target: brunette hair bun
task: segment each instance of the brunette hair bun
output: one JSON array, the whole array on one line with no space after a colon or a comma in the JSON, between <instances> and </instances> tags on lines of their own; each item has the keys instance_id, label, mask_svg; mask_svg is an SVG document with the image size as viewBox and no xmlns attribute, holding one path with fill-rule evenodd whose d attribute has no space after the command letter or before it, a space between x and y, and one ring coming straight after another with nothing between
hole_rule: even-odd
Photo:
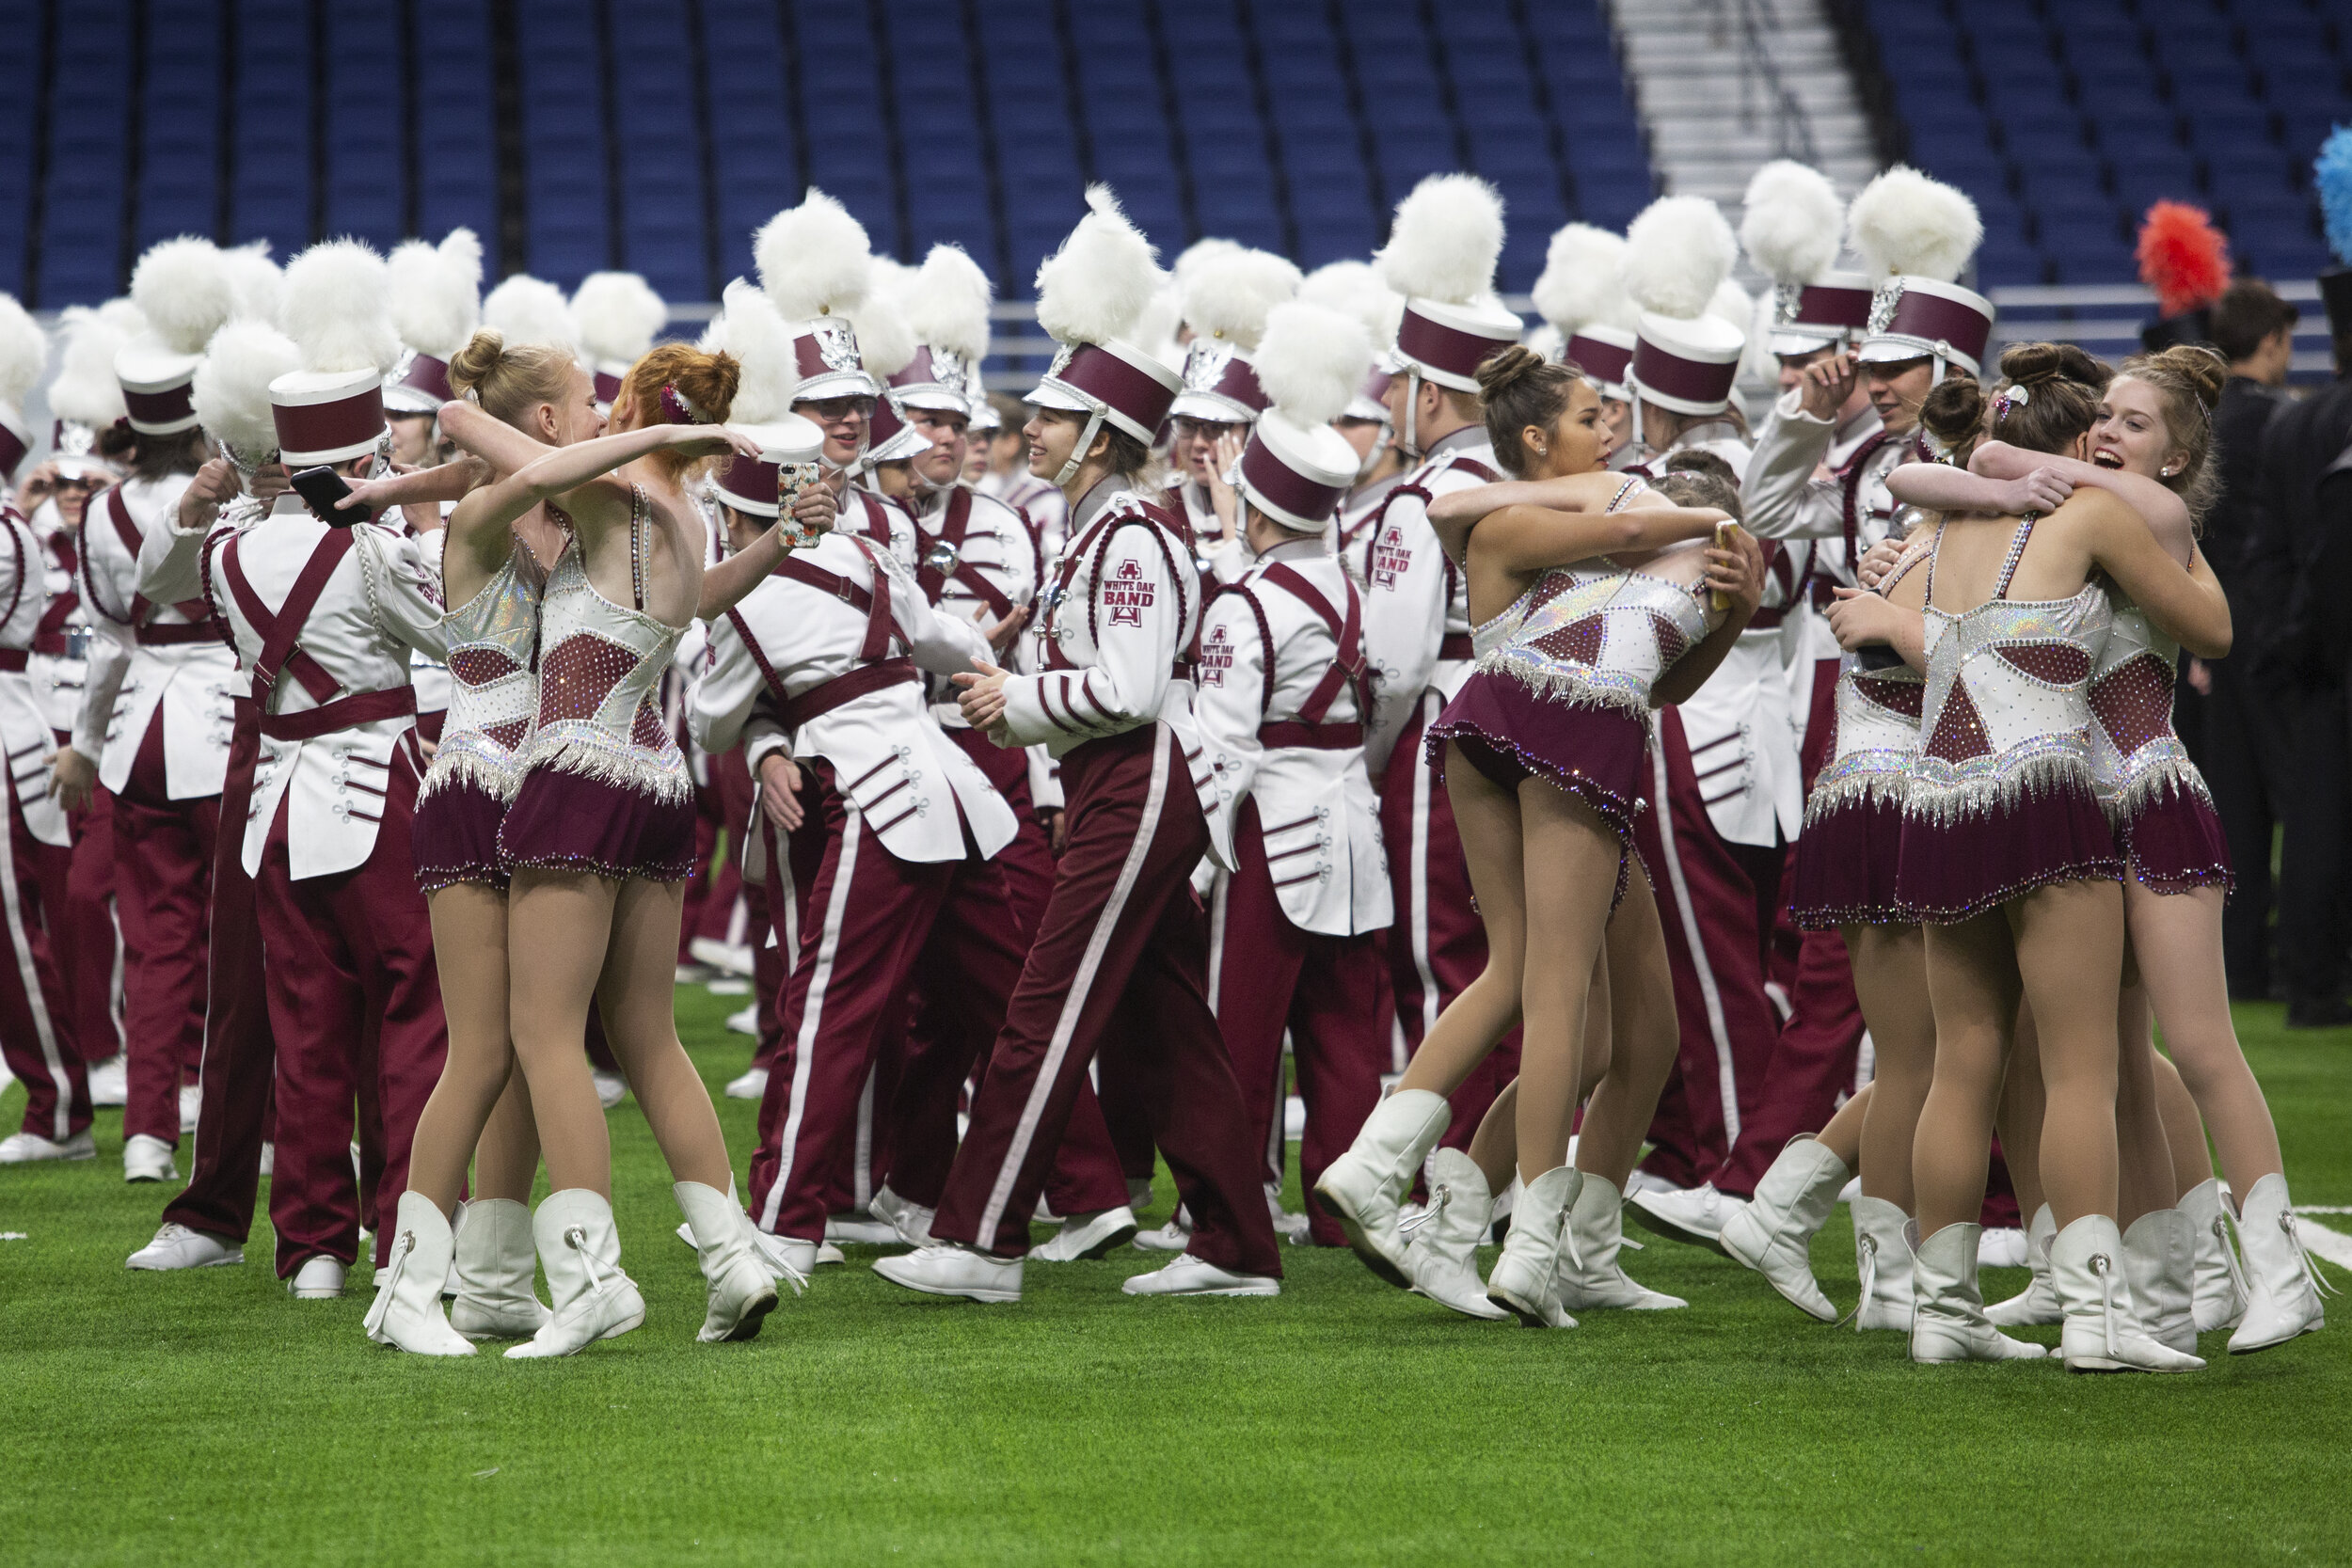
<instances>
[{"instance_id":1,"label":"brunette hair bun","mask_svg":"<svg viewBox=\"0 0 2352 1568\"><path fill-rule=\"evenodd\" d=\"M1476 376L1482 396L1489 404L1519 385L1528 377L1546 369L1549 362L1534 350L1522 344L1515 344L1487 358L1477 368Z\"/></svg>"},{"instance_id":2,"label":"brunette hair bun","mask_svg":"<svg viewBox=\"0 0 2352 1568\"><path fill-rule=\"evenodd\" d=\"M1960 457L1980 437L1986 414L1986 398L1980 383L1963 372L1952 371L1926 395L1917 417L1921 425L1943 448Z\"/></svg>"},{"instance_id":3,"label":"brunette hair bun","mask_svg":"<svg viewBox=\"0 0 2352 1568\"><path fill-rule=\"evenodd\" d=\"M2075 343L2042 341L2013 344L2003 352L1998 367L2009 385L2033 388L2057 380L2076 381L2095 388L2103 387L2113 372Z\"/></svg>"},{"instance_id":4,"label":"brunette hair bun","mask_svg":"<svg viewBox=\"0 0 2352 1568\"><path fill-rule=\"evenodd\" d=\"M2126 362L2126 372L2157 382L2173 384L2194 397L2209 416L2217 408L2229 376L2227 362L2215 347L2200 344L2176 344L2152 356L2139 356Z\"/></svg>"}]
</instances>

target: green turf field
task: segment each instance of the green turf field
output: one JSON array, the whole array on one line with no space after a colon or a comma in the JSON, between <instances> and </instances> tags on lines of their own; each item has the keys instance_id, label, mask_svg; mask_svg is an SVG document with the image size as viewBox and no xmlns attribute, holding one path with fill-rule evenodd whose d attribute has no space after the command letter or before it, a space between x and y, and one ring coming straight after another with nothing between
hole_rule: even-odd
<instances>
[{"instance_id":1,"label":"green turf field","mask_svg":"<svg viewBox=\"0 0 2352 1568\"><path fill-rule=\"evenodd\" d=\"M271 1277L264 1227L246 1265L167 1276L125 1272L167 1194L119 1181L119 1113L101 1116L97 1164L0 1171L0 1563L1200 1562L2112 1561L2204 1563L2352 1560L2352 1306L2330 1332L2253 1358L2231 1358L2207 1336L2208 1371L2181 1378L2066 1376L2054 1363L1931 1370L1910 1367L1898 1338L1817 1325L1727 1260L1661 1243L1627 1259L1637 1278L1692 1299L1679 1314L1589 1314L1573 1333L1468 1322L1379 1284L1346 1253L1293 1250L1280 1300L1136 1303L1116 1288L1146 1257L1030 1270L1023 1305L992 1308L912 1297L870 1276L864 1249L772 1315L754 1344L699 1346L702 1288L644 1123L628 1103L612 1116L625 1259L650 1305L642 1330L566 1362L410 1360L363 1339L364 1289L338 1303L294 1303ZM2352 1033L2286 1035L2275 1007L2250 1007L2239 1020L2276 1109L2299 1204L2352 1205ZM714 1089L747 1062L749 1043L719 1027L728 1001L681 991L687 1037ZM1818 1272L1843 1307L1856 1288L1842 1209L1816 1245ZM721 1100L739 1170L752 1107ZM2022 1287L2019 1271L1987 1274L1988 1294ZM23 1091L9 1090L0 1116L13 1129Z\"/></svg>"}]
</instances>

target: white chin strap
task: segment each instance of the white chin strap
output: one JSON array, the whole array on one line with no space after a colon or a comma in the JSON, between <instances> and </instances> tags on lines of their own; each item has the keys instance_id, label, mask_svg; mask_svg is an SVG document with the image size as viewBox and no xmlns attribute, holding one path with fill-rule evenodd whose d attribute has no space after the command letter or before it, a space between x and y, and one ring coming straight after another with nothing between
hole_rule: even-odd
<instances>
[{"instance_id":1,"label":"white chin strap","mask_svg":"<svg viewBox=\"0 0 2352 1568\"><path fill-rule=\"evenodd\" d=\"M1941 384L1946 377L1948 364L1942 355L1931 356L1931 388Z\"/></svg>"},{"instance_id":2,"label":"white chin strap","mask_svg":"<svg viewBox=\"0 0 2352 1568\"><path fill-rule=\"evenodd\" d=\"M1091 412L1085 427L1069 458L1057 475L1055 482L1057 487L1066 486L1075 479L1104 420L1106 409L1098 405Z\"/></svg>"},{"instance_id":3,"label":"white chin strap","mask_svg":"<svg viewBox=\"0 0 2352 1568\"><path fill-rule=\"evenodd\" d=\"M1417 365L1407 363L1407 390L1400 446L1407 463L1417 463L1424 456L1416 440L1416 424L1418 395L1422 383L1421 373Z\"/></svg>"},{"instance_id":4,"label":"white chin strap","mask_svg":"<svg viewBox=\"0 0 2352 1568\"><path fill-rule=\"evenodd\" d=\"M1630 450L1638 453L1645 449L1643 411L1644 402L1638 387L1629 387L1629 390L1632 393L1630 400Z\"/></svg>"}]
</instances>

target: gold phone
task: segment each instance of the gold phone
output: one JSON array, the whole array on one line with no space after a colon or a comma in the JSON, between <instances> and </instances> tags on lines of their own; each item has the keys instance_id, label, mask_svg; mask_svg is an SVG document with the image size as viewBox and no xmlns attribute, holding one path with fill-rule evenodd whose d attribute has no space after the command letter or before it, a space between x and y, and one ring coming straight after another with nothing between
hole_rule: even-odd
<instances>
[{"instance_id":1,"label":"gold phone","mask_svg":"<svg viewBox=\"0 0 2352 1568\"><path fill-rule=\"evenodd\" d=\"M1734 543L1741 531L1740 524L1727 518L1716 524L1713 538L1713 547L1719 550L1731 550L1736 547ZM1728 610L1731 602L1727 594L1721 590L1709 589L1709 604L1711 609L1718 611Z\"/></svg>"}]
</instances>

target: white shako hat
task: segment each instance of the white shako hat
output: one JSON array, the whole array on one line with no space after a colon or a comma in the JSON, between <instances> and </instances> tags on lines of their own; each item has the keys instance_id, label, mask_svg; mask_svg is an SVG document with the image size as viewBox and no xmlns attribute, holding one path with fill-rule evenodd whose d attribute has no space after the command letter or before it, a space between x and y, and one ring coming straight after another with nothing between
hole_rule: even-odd
<instances>
[{"instance_id":1,"label":"white shako hat","mask_svg":"<svg viewBox=\"0 0 2352 1568\"><path fill-rule=\"evenodd\" d=\"M868 239L864 228L838 200L811 186L800 206L778 213L755 236L755 258L763 286L783 318L792 326L795 360L799 377L797 401L815 402L848 396L880 397L882 388L861 351L859 313L874 283Z\"/></svg>"},{"instance_id":2,"label":"white shako hat","mask_svg":"<svg viewBox=\"0 0 2352 1568\"><path fill-rule=\"evenodd\" d=\"M1379 361L1393 349L1405 304L1404 297L1387 284L1376 268L1368 261L1340 261L1316 269L1300 283L1297 300L1326 307L1357 319L1367 330L1375 358L1339 418L1389 424L1390 416L1384 400L1391 376Z\"/></svg>"},{"instance_id":3,"label":"white shako hat","mask_svg":"<svg viewBox=\"0 0 2352 1568\"><path fill-rule=\"evenodd\" d=\"M1273 308L1295 296L1302 280L1298 268L1284 258L1264 251L1237 246L1202 257L1180 282L1182 316L1194 336L1186 346L1182 389L1171 406L1171 416L1220 424L1251 424L1269 403L1251 362Z\"/></svg>"},{"instance_id":4,"label":"white shako hat","mask_svg":"<svg viewBox=\"0 0 2352 1568\"><path fill-rule=\"evenodd\" d=\"M1128 221L1108 185L1096 184L1086 192L1089 209L1057 251L1041 264L1036 278L1039 322L1060 345L1055 360L1025 400L1038 406L1087 415L1088 423L1056 483L1069 482L1104 422L1150 448L1183 383L1176 371L1133 340L1164 280L1149 241Z\"/></svg>"},{"instance_id":5,"label":"white shako hat","mask_svg":"<svg viewBox=\"0 0 2352 1568\"><path fill-rule=\"evenodd\" d=\"M257 467L278 453L280 445L271 390L272 384L300 370L300 355L294 342L267 321L238 319L223 326L211 341L193 385L193 404L204 428L240 472L248 478Z\"/></svg>"},{"instance_id":6,"label":"white shako hat","mask_svg":"<svg viewBox=\"0 0 2352 1568\"><path fill-rule=\"evenodd\" d=\"M389 311L389 269L384 260L359 241L342 239L317 244L292 260L286 270L279 304L280 324L296 347L302 368L271 381L268 388L282 462L290 468L341 463L374 451L386 434L382 374L398 357L400 345Z\"/></svg>"},{"instance_id":7,"label":"white shako hat","mask_svg":"<svg viewBox=\"0 0 2352 1568\"><path fill-rule=\"evenodd\" d=\"M859 309L857 321L863 364L881 388L869 422L867 444L858 465L859 472L868 472L881 464L905 460L929 448L931 440L913 428L904 401L891 384L891 377L908 372L920 350L906 312L906 302L920 273L893 261L876 258L874 288Z\"/></svg>"},{"instance_id":8,"label":"white shako hat","mask_svg":"<svg viewBox=\"0 0 2352 1568\"><path fill-rule=\"evenodd\" d=\"M144 435L173 435L197 426L190 389L205 343L235 311L237 297L230 265L211 241L185 236L160 242L142 257L133 272L131 296L145 319L146 329L117 353L114 368L133 430Z\"/></svg>"},{"instance_id":9,"label":"white shako hat","mask_svg":"<svg viewBox=\"0 0 2352 1568\"><path fill-rule=\"evenodd\" d=\"M469 340L481 318L482 245L472 230L462 227L452 230L437 246L420 240L404 241L388 258L390 314L404 351L384 377L387 410L402 413L433 413L454 396L447 378L448 362Z\"/></svg>"},{"instance_id":10,"label":"white shako hat","mask_svg":"<svg viewBox=\"0 0 2352 1568\"><path fill-rule=\"evenodd\" d=\"M640 274L598 271L585 276L569 302L594 381L597 404L607 410L618 396L628 369L649 350L669 321L669 307Z\"/></svg>"},{"instance_id":11,"label":"white shako hat","mask_svg":"<svg viewBox=\"0 0 2352 1568\"><path fill-rule=\"evenodd\" d=\"M1697 196L1669 196L1655 200L1628 229L1624 280L1629 296L1640 311L1625 383L1634 399L1692 417L1720 414L1726 410L1748 337L1742 329L1710 310L1737 254L1737 241L1714 201Z\"/></svg>"},{"instance_id":12,"label":"white shako hat","mask_svg":"<svg viewBox=\"0 0 2352 1568\"><path fill-rule=\"evenodd\" d=\"M1236 468L1236 485L1249 504L1289 531L1321 533L1360 468L1356 449L1332 427L1372 363L1373 341L1361 323L1337 310L1298 301L1274 306L1269 313L1257 356L1257 377L1271 403L1257 420Z\"/></svg>"},{"instance_id":13,"label":"white shako hat","mask_svg":"<svg viewBox=\"0 0 2352 1568\"><path fill-rule=\"evenodd\" d=\"M99 308L69 307L58 315L63 342L56 374L46 393L54 421L50 438L50 458L66 477L115 476L118 467L96 451L100 434L119 423L128 425L123 390L113 371L117 354L145 327L136 308L126 296Z\"/></svg>"},{"instance_id":14,"label":"white shako hat","mask_svg":"<svg viewBox=\"0 0 2352 1568\"><path fill-rule=\"evenodd\" d=\"M992 288L987 275L959 245L934 245L899 296L915 345L910 363L887 377L890 395L902 406L966 414L976 429L986 402L980 370L990 349Z\"/></svg>"},{"instance_id":15,"label":"white shako hat","mask_svg":"<svg viewBox=\"0 0 2352 1568\"><path fill-rule=\"evenodd\" d=\"M0 293L0 488L5 486L33 445L34 435L24 415L24 401L47 367L47 336L12 294Z\"/></svg>"},{"instance_id":16,"label":"white shako hat","mask_svg":"<svg viewBox=\"0 0 2352 1568\"><path fill-rule=\"evenodd\" d=\"M1426 177L1397 205L1389 243L1375 259L1385 280L1406 297L1388 367L1391 372L1463 392L1477 392L1476 371L1487 358L1520 341L1525 324L1493 295L1493 275L1504 241L1503 201L1489 183L1473 176L1457 173Z\"/></svg>"},{"instance_id":17,"label":"white shako hat","mask_svg":"<svg viewBox=\"0 0 2352 1568\"><path fill-rule=\"evenodd\" d=\"M1624 272L1627 243L1623 237L1587 223L1569 223L1554 232L1548 246L1546 265L1531 294L1537 310L1561 337L1561 357L1582 372L1604 397L1629 403L1631 395L1624 383L1635 342L1633 327L1638 313L1625 290Z\"/></svg>"},{"instance_id":18,"label":"white shako hat","mask_svg":"<svg viewBox=\"0 0 2352 1568\"><path fill-rule=\"evenodd\" d=\"M1875 293L1859 355L1865 363L1885 363L1933 356L1932 381L1940 383L1950 366L1979 374L1995 314L1989 299L1956 283L1982 238L1982 226L1973 201L1962 192L1907 166L1898 166L1877 176L1854 199L1848 211L1848 245L1860 258Z\"/></svg>"},{"instance_id":19,"label":"white shako hat","mask_svg":"<svg viewBox=\"0 0 2352 1568\"><path fill-rule=\"evenodd\" d=\"M1845 345L1858 336L1867 320L1871 287L1859 274L1831 270L1841 240L1844 212L1831 182L1817 169L1783 158L1764 165L1747 186L1739 237L1750 261L1773 283L1769 349L1776 356L1795 356Z\"/></svg>"}]
</instances>

